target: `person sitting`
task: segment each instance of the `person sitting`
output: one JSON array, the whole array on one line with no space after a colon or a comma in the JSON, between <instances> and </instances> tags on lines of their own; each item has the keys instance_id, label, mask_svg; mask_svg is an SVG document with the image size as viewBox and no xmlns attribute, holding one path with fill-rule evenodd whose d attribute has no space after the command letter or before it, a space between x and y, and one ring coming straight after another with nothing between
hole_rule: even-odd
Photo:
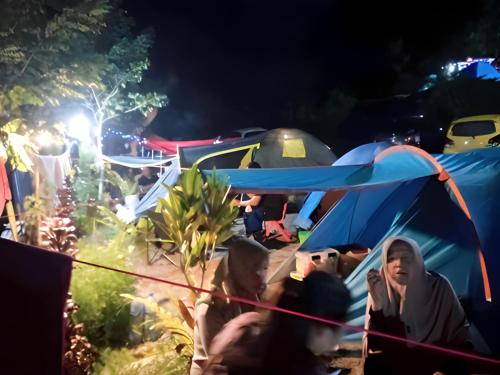
<instances>
[{"instance_id":1,"label":"person sitting","mask_svg":"<svg viewBox=\"0 0 500 375\"><path fill-rule=\"evenodd\" d=\"M264 218L264 210L261 204L262 196L258 194L248 193L243 196L241 200L234 199L232 203L240 207L244 207L244 214L243 214L245 230L247 236L251 236L258 237L255 239L260 239L263 227L262 226ZM249 169L257 168L261 168L257 162L250 162L247 167Z\"/></svg>"},{"instance_id":2,"label":"person sitting","mask_svg":"<svg viewBox=\"0 0 500 375\"><path fill-rule=\"evenodd\" d=\"M342 336L342 330L337 326L324 323L282 312L272 311L268 322L258 322L254 314L245 314L228 323L220 334L216 336L210 350L210 358L205 374L257 374L324 375L328 374L327 366L319 357L333 353ZM302 282L289 278L285 280L282 293L277 304L280 308L338 322L343 320L351 301L349 292L341 280L337 277L322 271L313 271Z\"/></svg>"},{"instance_id":3,"label":"person sitting","mask_svg":"<svg viewBox=\"0 0 500 375\"><path fill-rule=\"evenodd\" d=\"M440 345L461 350L468 350L472 348L468 322L463 309L448 280L442 275L432 272L426 271L420 250L416 242L406 237L390 237L384 242L381 256L382 264L380 272L374 269L370 270L367 275L368 291L368 300L365 321L365 328L425 343ZM440 371L447 373L461 373L458 357L447 358L443 355L421 348L410 347L402 343L372 335L365 335L364 340L365 374L425 374Z\"/></svg>"},{"instance_id":4,"label":"person sitting","mask_svg":"<svg viewBox=\"0 0 500 375\"><path fill-rule=\"evenodd\" d=\"M155 172L153 174L151 168L147 167L144 167L140 176L137 181L141 197L145 195L153 186L158 180L159 179Z\"/></svg>"},{"instance_id":5,"label":"person sitting","mask_svg":"<svg viewBox=\"0 0 500 375\"><path fill-rule=\"evenodd\" d=\"M212 283L212 290L222 292L228 295L243 297L253 301L259 301L266 287L265 282L269 260L269 253L266 248L254 240L243 238L238 238L230 243L228 252L216 269ZM208 356L209 347L212 340L227 322L243 313L255 310L253 306L240 303L207 295L202 297L195 305L194 352L190 375L201 374Z\"/></svg>"}]
</instances>

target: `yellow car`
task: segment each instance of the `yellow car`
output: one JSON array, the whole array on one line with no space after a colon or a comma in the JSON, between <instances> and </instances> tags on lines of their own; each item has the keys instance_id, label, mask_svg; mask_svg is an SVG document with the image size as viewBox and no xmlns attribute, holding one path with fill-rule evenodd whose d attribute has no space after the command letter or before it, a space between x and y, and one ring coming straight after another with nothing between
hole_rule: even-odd
<instances>
[{"instance_id":1,"label":"yellow car","mask_svg":"<svg viewBox=\"0 0 500 375\"><path fill-rule=\"evenodd\" d=\"M446 141L443 152L445 154L463 152L478 148L493 147L499 147L500 143L500 114L484 115L460 118L452 122L448 130Z\"/></svg>"}]
</instances>

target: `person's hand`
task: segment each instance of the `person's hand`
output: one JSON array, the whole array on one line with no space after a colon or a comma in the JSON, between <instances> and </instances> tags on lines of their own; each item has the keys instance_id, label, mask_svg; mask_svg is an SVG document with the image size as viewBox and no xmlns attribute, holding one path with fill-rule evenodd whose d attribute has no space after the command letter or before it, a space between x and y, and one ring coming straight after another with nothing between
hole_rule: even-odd
<instances>
[{"instance_id":1,"label":"person's hand","mask_svg":"<svg viewBox=\"0 0 500 375\"><path fill-rule=\"evenodd\" d=\"M235 206L240 206L240 200L235 199L231 201L231 204Z\"/></svg>"},{"instance_id":2,"label":"person's hand","mask_svg":"<svg viewBox=\"0 0 500 375\"><path fill-rule=\"evenodd\" d=\"M383 307L387 299L388 299L386 287L385 286L381 275L379 271L375 269L370 269L367 274L368 291L372 299L373 303L372 309L375 311L381 310Z\"/></svg>"}]
</instances>

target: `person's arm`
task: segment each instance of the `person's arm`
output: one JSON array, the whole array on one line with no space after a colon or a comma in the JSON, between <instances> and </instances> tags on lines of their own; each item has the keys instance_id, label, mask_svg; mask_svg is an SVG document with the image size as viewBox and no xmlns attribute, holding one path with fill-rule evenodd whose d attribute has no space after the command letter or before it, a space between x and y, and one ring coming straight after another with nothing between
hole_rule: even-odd
<instances>
[{"instance_id":1,"label":"person's arm","mask_svg":"<svg viewBox=\"0 0 500 375\"><path fill-rule=\"evenodd\" d=\"M251 206L254 207L259 205L263 196L259 195L247 194L251 197L249 200L243 201L239 201L238 206L243 207Z\"/></svg>"},{"instance_id":2,"label":"person's arm","mask_svg":"<svg viewBox=\"0 0 500 375\"><path fill-rule=\"evenodd\" d=\"M144 194L148 192L154 185L154 182L153 184L143 185L139 185L139 189L140 193Z\"/></svg>"}]
</instances>

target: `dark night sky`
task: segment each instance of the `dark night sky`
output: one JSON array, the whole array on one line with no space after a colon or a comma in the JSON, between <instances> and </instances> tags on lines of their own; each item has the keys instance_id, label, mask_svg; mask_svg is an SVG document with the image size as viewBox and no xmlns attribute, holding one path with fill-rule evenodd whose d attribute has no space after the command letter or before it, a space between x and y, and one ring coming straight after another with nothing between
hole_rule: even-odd
<instances>
[{"instance_id":1,"label":"dark night sky","mask_svg":"<svg viewBox=\"0 0 500 375\"><path fill-rule=\"evenodd\" d=\"M411 59L408 69L416 69L418 62L429 57L440 57L445 49L450 47L451 36L463 30L468 20L476 16L478 11L450 0L434 1L402 1L310 0L296 1L214 0L210 1L128 0L122 5L136 21L137 31L152 26L156 31L156 42L151 55L152 65L149 76L156 81L165 83L170 105L161 110L153 125L155 131L167 137L204 138L227 130L250 126L289 127L293 125L287 123L287 110L300 104L318 102L333 88L338 87L361 98L376 97L392 94L392 59L387 54L389 43L403 39L404 51Z\"/></svg>"}]
</instances>

